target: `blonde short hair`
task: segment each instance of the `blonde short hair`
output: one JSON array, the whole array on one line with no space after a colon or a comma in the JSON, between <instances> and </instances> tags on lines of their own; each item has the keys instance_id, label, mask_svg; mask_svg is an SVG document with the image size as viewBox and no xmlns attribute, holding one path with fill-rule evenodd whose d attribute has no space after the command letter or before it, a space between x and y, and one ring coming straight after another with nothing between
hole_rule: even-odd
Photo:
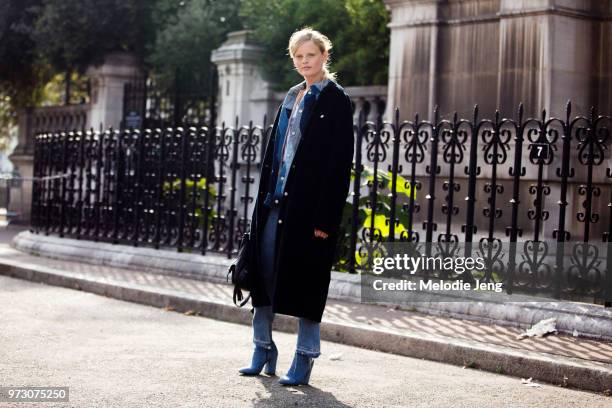
<instances>
[{"instance_id":1,"label":"blonde short hair","mask_svg":"<svg viewBox=\"0 0 612 408\"><path fill-rule=\"evenodd\" d=\"M313 29L310 27L303 27L303 28L293 33L290 38L289 41L288 49L290 57L293 58L294 54L301 45L308 41L312 41L320 50L323 54L326 50L329 53L333 46L328 37L318 31ZM323 67L324 78L336 81L336 74L329 71L330 57L327 60Z\"/></svg>"}]
</instances>

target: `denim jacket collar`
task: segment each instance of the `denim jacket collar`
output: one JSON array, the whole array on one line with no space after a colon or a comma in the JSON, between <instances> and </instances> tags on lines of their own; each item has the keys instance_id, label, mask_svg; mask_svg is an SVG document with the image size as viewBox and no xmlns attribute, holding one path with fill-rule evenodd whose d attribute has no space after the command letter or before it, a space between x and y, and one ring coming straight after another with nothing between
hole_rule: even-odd
<instances>
[{"instance_id":1,"label":"denim jacket collar","mask_svg":"<svg viewBox=\"0 0 612 408\"><path fill-rule=\"evenodd\" d=\"M289 111L292 110L299 91L306 88L306 81L302 81L302 82L294 86L289 90L285 99L282 106ZM310 86L315 86L320 93L325 86L329 85L330 79L326 78L321 81L315 83Z\"/></svg>"}]
</instances>

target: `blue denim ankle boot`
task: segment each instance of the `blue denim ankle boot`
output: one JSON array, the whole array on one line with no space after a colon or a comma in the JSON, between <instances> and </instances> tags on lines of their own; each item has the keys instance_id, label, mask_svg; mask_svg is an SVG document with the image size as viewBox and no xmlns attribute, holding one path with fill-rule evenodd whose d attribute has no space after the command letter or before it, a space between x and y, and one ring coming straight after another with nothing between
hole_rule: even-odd
<instances>
[{"instance_id":1,"label":"blue denim ankle boot","mask_svg":"<svg viewBox=\"0 0 612 408\"><path fill-rule=\"evenodd\" d=\"M314 362L314 359L303 354L296 352L291 366L287 374L283 376L278 380L281 385L307 385L309 381L310 376Z\"/></svg>"},{"instance_id":2,"label":"blue denim ankle boot","mask_svg":"<svg viewBox=\"0 0 612 408\"><path fill-rule=\"evenodd\" d=\"M265 365L266 366L265 373L269 375L273 375L275 374L278 351L275 344L273 342L271 350L263 347L257 346L255 348L250 367L246 367L239 369L239 372L244 375L258 375Z\"/></svg>"}]
</instances>

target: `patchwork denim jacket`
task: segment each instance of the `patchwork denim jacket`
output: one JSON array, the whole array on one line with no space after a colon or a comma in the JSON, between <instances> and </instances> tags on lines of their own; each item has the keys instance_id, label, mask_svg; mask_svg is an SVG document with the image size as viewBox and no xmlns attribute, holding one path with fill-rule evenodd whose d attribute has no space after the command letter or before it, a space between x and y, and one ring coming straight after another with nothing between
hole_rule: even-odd
<instances>
[{"instance_id":1,"label":"patchwork denim jacket","mask_svg":"<svg viewBox=\"0 0 612 408\"><path fill-rule=\"evenodd\" d=\"M293 106L300 90L306 88L306 82L304 81L290 89L287 94L283 103L278 124L274 152L272 171L264 205L270 207L279 203L280 198L282 197L288 172L290 168L302 135L310 117L314 104L323 88L329 83L330 79L325 79L312 85L309 90L303 97L293 112Z\"/></svg>"}]
</instances>

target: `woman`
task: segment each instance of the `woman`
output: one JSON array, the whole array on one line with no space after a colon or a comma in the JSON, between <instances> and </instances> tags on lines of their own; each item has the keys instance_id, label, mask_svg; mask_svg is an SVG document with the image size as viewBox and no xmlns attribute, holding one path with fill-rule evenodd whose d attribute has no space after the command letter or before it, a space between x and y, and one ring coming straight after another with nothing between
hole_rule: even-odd
<instances>
[{"instance_id":1,"label":"woman","mask_svg":"<svg viewBox=\"0 0 612 408\"><path fill-rule=\"evenodd\" d=\"M329 51L333 47L328 38L319 32L307 27L294 33L289 40L289 54L298 73L304 77L304 81L290 89L276 115L270 139L265 150L259 187L251 225L252 237L249 250L252 255L248 268L259 277L257 287L251 292L254 311L253 324L255 348L251 366L238 370L245 375L258 375L266 365L265 373L274 375L278 351L272 339L272 323L275 313L299 317L296 352L290 369L278 382L284 385L308 384L314 360L320 353L320 322L326 302L334 253L343 207L348 193L354 141L351 101L328 68Z\"/></svg>"}]
</instances>

